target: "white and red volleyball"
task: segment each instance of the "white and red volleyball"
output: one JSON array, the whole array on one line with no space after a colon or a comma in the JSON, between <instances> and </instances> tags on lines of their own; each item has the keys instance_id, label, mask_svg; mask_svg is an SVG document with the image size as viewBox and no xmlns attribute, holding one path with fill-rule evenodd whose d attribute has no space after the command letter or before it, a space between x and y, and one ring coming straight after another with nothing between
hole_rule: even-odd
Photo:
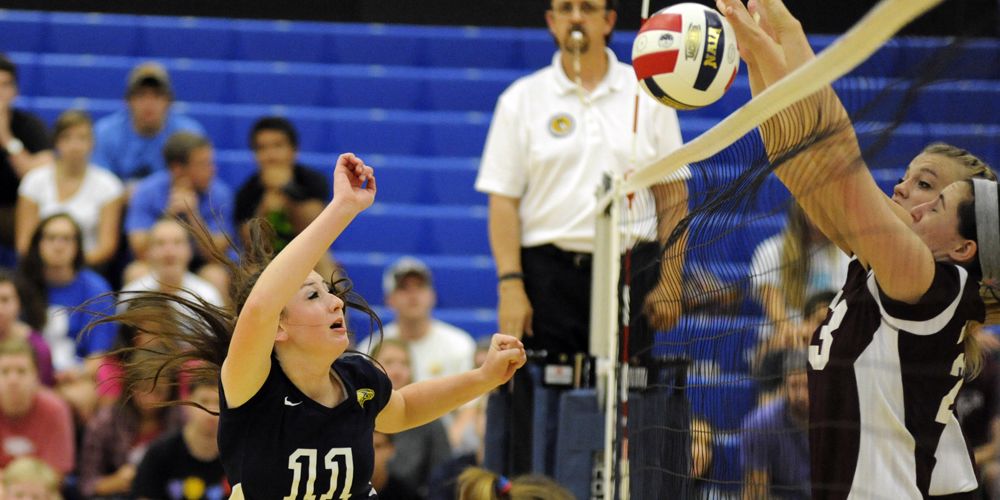
<instances>
[{"instance_id":1,"label":"white and red volleyball","mask_svg":"<svg viewBox=\"0 0 1000 500\"><path fill-rule=\"evenodd\" d=\"M682 3L660 10L646 20L635 38L632 51L632 64L641 87L653 98L666 105L679 109L697 109L717 101L733 83L739 66L739 56L732 27L715 9L692 3Z\"/></svg>"}]
</instances>

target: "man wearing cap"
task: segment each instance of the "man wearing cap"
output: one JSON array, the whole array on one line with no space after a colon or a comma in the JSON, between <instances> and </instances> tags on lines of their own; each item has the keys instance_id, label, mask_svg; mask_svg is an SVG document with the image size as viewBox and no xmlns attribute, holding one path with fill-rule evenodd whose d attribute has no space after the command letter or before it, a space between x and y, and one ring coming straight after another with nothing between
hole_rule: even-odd
<instances>
[{"instance_id":1,"label":"man wearing cap","mask_svg":"<svg viewBox=\"0 0 1000 500\"><path fill-rule=\"evenodd\" d=\"M412 355L413 381L417 382L431 378L460 373L473 369L475 343L470 334L454 326L433 318L430 313L437 303L430 270L422 261L411 257L403 257L386 270L383 277L383 285L387 305L396 315L396 320L384 328L384 337L389 338L399 338L408 342Z\"/></svg>"},{"instance_id":2,"label":"man wearing cap","mask_svg":"<svg viewBox=\"0 0 1000 500\"><path fill-rule=\"evenodd\" d=\"M95 164L103 166L115 173L127 184L145 177L152 173L167 170L161 153L167 138L179 131L188 131L205 135L204 128L194 120L171 110L174 97L170 80L164 67L156 63L143 63L133 69L128 76L126 94L127 108L99 120L95 126L96 145L92 160Z\"/></svg>"},{"instance_id":3,"label":"man wearing cap","mask_svg":"<svg viewBox=\"0 0 1000 500\"><path fill-rule=\"evenodd\" d=\"M14 236L14 215L20 181L27 172L36 167L53 162L53 158L48 133L42 121L33 115L12 107L19 90L16 66L4 55L0 53L0 247L9 247L13 256ZM0 254L0 265L4 260Z\"/></svg>"}]
</instances>

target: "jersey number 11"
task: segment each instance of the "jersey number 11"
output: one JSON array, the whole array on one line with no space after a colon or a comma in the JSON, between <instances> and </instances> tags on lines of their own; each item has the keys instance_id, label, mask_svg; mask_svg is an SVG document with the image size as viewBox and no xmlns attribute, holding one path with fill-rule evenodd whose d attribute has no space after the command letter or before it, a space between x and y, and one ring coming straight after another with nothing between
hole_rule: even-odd
<instances>
[{"instance_id":1,"label":"jersey number 11","mask_svg":"<svg viewBox=\"0 0 1000 500\"><path fill-rule=\"evenodd\" d=\"M336 498L340 500L350 499L353 480L353 458L351 448L332 448L326 455L324 459L325 468L330 471L329 490L318 499L321 500L331 500L335 498L340 476L343 472L343 486ZM304 457L308 474L305 493L301 500L316 500L314 490L317 473L317 464L318 450L299 448L289 456L288 466L293 472L293 479L290 493L282 500L298 500L299 485L302 478L303 463L299 460Z\"/></svg>"}]
</instances>

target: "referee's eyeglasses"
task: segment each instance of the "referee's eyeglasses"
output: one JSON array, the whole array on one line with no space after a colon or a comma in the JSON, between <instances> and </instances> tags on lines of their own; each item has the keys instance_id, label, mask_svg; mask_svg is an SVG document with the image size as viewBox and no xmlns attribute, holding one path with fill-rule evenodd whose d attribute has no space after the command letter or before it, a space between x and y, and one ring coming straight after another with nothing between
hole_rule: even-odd
<instances>
[{"instance_id":1,"label":"referee's eyeglasses","mask_svg":"<svg viewBox=\"0 0 1000 500\"><path fill-rule=\"evenodd\" d=\"M605 13L608 9L606 5L601 5L590 2L583 2L576 4L567 1L565 2L556 3L552 9L556 15L566 17L572 17L576 10L582 17L586 17Z\"/></svg>"}]
</instances>

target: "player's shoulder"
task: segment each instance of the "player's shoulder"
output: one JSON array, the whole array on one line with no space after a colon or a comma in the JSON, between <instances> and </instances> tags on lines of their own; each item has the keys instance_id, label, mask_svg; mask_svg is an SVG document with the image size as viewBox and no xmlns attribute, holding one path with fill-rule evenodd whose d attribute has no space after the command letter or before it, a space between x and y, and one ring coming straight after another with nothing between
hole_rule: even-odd
<instances>
[{"instance_id":1,"label":"player's shoulder","mask_svg":"<svg viewBox=\"0 0 1000 500\"><path fill-rule=\"evenodd\" d=\"M359 383L367 382L377 380L379 376L382 372L369 357L358 354L347 354L339 358L335 361L334 365L343 376L350 377L352 382Z\"/></svg>"}]
</instances>

